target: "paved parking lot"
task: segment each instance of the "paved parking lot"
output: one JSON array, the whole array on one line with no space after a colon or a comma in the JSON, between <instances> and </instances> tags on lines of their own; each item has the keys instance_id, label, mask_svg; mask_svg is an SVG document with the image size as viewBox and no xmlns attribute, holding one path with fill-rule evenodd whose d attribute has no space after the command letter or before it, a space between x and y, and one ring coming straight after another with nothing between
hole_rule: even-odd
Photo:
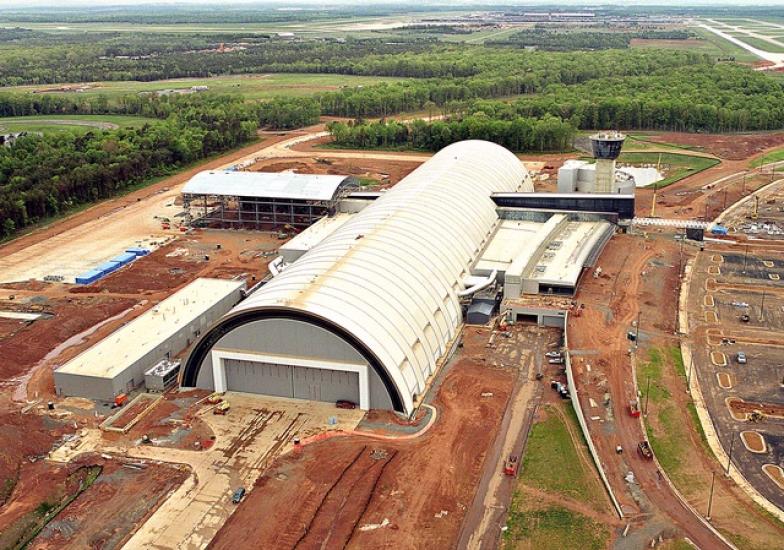
<instances>
[{"instance_id":1,"label":"paved parking lot","mask_svg":"<svg viewBox=\"0 0 784 550\"><path fill-rule=\"evenodd\" d=\"M689 321L694 353L694 373L699 379L708 408L725 451L732 447L732 463L759 492L780 508L784 508L784 490L762 469L765 464L784 465L784 263L778 252L746 253L742 246L729 253L702 252L697 257L689 302ZM740 436L742 432L758 433L764 443L763 451L747 443L760 440L756 435ZM738 361L738 352L745 354L746 363ZM755 410L764 414L754 414Z\"/></svg>"}]
</instances>

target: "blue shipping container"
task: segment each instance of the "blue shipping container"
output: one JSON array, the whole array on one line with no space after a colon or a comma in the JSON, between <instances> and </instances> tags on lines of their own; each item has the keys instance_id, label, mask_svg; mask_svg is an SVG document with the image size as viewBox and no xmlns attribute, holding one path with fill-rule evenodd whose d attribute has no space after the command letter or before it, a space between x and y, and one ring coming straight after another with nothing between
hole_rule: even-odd
<instances>
[{"instance_id":1,"label":"blue shipping container","mask_svg":"<svg viewBox=\"0 0 784 550\"><path fill-rule=\"evenodd\" d=\"M137 256L132 253L126 252L111 259L112 262L115 262L121 265L126 265L134 261Z\"/></svg>"},{"instance_id":2,"label":"blue shipping container","mask_svg":"<svg viewBox=\"0 0 784 550\"><path fill-rule=\"evenodd\" d=\"M104 275L102 272L95 270L91 270L75 277L76 284L88 285L94 282L99 279Z\"/></svg>"},{"instance_id":3,"label":"blue shipping container","mask_svg":"<svg viewBox=\"0 0 784 550\"><path fill-rule=\"evenodd\" d=\"M122 265L112 261L108 261L96 267L96 270L100 272L105 275L113 272L118 269Z\"/></svg>"}]
</instances>

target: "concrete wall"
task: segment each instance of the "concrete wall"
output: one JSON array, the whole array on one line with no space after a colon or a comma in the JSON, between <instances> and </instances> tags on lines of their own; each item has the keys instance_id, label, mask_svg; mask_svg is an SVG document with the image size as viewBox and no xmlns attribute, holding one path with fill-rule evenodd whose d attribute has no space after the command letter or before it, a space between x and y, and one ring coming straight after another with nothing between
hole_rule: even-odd
<instances>
[{"instance_id":1,"label":"concrete wall","mask_svg":"<svg viewBox=\"0 0 784 550\"><path fill-rule=\"evenodd\" d=\"M325 329L304 321L289 319L264 319L250 322L235 329L225 335L214 345L212 349L222 349L240 352L257 353L265 355L287 356L309 360L367 364L363 356L346 341ZM393 410L392 402L383 382L373 368L369 368L370 408ZM197 381L198 388L214 389L212 357L209 353L202 363Z\"/></svg>"}]
</instances>

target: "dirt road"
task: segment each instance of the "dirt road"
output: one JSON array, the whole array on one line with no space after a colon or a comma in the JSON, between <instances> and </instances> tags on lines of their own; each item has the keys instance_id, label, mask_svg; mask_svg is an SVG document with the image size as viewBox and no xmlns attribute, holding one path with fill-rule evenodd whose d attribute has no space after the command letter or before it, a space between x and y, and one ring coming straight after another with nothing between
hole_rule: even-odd
<instances>
[{"instance_id":1,"label":"dirt road","mask_svg":"<svg viewBox=\"0 0 784 550\"><path fill-rule=\"evenodd\" d=\"M654 533L668 536L668 524L674 525L700 548L728 548L726 544L682 502L666 479L661 476L655 462L645 460L635 454L637 444L646 437L638 419L627 414L625 403L636 394L631 362L627 352L631 344L625 336L640 311L644 311L645 337L659 341L673 338L675 297L677 276L672 266L675 245L671 243L669 253L638 237L616 236L608 245L598 261L604 271L600 278L586 277L576 299L585 305L582 316L571 316L568 329L569 342L575 356L576 380L582 398L580 403L589 421L589 429L611 484L625 515L633 520L636 529L644 530L653 525ZM629 471L634 474L634 482L623 480ZM625 450L622 454L615 453L618 444ZM612 408L601 407L609 398ZM660 266L654 275L652 264Z\"/></svg>"}]
</instances>

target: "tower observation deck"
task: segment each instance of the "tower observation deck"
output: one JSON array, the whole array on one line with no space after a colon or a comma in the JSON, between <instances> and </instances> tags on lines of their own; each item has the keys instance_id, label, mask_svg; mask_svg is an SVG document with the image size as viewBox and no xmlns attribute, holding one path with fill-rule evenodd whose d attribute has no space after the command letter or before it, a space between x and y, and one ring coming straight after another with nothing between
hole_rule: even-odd
<instances>
[{"instance_id":1,"label":"tower observation deck","mask_svg":"<svg viewBox=\"0 0 784 550\"><path fill-rule=\"evenodd\" d=\"M615 176L615 168L616 160L619 156L626 136L618 132L600 132L590 136L593 155L596 160L596 181L594 193L612 193Z\"/></svg>"}]
</instances>

